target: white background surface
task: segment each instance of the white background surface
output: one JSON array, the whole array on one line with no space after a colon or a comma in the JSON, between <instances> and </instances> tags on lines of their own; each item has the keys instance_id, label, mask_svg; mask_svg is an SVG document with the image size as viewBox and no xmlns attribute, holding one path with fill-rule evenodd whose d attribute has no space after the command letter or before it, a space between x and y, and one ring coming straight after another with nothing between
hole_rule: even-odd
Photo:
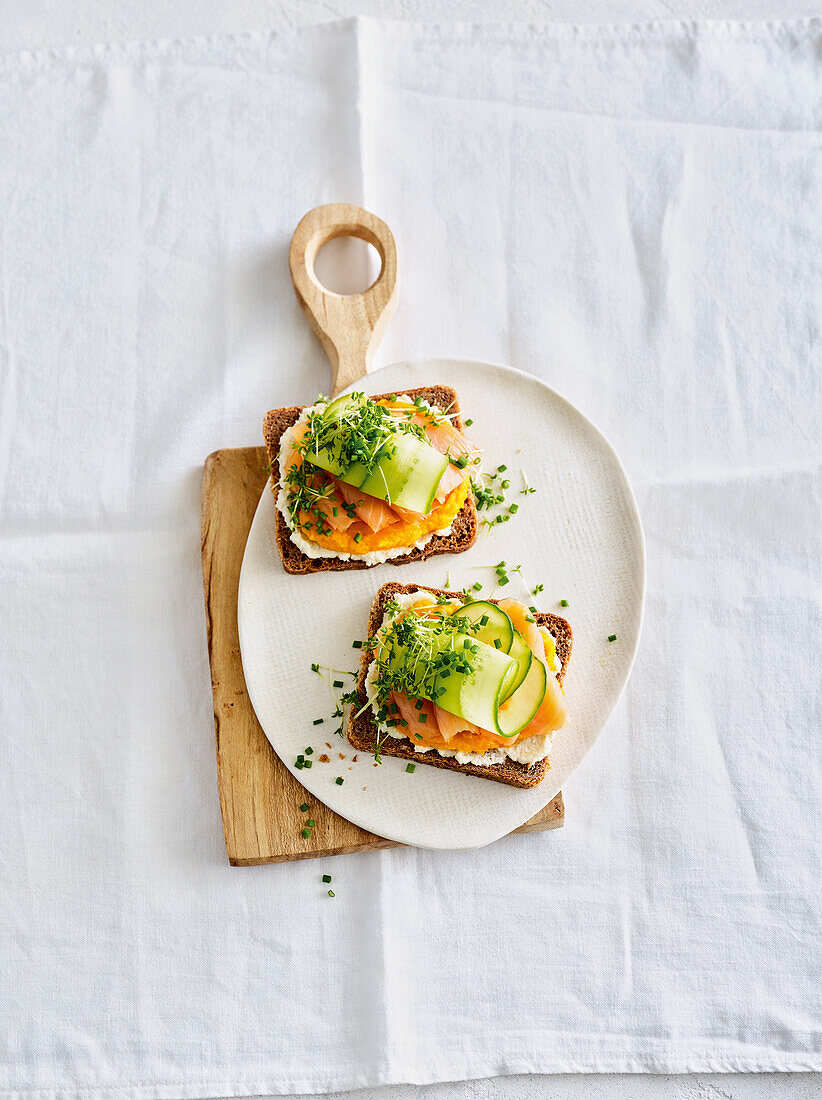
<instances>
[{"instance_id":1,"label":"white background surface","mask_svg":"<svg viewBox=\"0 0 822 1100\"><path fill-rule=\"evenodd\" d=\"M387 17L430 19L446 17L443 5L431 0L416 3L411 0L320 0L268 3L263 0L234 0L230 5L211 0L146 0L128 5L91 0L68 4L55 0L11 0L0 23L0 50L8 51L114 39L152 38L258 29L318 21L355 14L369 14ZM510 1100L533 1096L563 1099L635 1097L645 1100L660 1097L682 1100L734 1100L790 1097L805 1098L822 1095L818 1076L796 1074L780 1076L730 1076L642 1077L501 1078L485 1081L414 1088L404 1086L333 1095L355 1096L360 1100L395 1100L411 1094L431 1100ZM813 13L813 6L791 0L779 4L762 0L667 0L609 3L605 0L565 0L547 4L536 0L507 0L491 5L478 0L455 0L447 5L447 18L603 21L712 17L776 18Z\"/></svg>"},{"instance_id":2,"label":"white background surface","mask_svg":"<svg viewBox=\"0 0 822 1100\"><path fill-rule=\"evenodd\" d=\"M0 51L105 41L171 37L262 30L309 24L356 15L423 21L453 20L482 21L630 22L663 19L782 19L819 13L819 6L798 0L571 0L369 0L231 0L230 4L220 0L133 0L6 0L0 27Z\"/></svg>"}]
</instances>

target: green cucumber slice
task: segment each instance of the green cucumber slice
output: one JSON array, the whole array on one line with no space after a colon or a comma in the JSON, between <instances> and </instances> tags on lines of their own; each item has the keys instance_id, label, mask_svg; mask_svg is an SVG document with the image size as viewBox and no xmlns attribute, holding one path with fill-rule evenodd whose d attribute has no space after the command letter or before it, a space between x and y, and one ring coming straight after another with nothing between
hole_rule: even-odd
<instances>
[{"instance_id":1,"label":"green cucumber slice","mask_svg":"<svg viewBox=\"0 0 822 1100\"><path fill-rule=\"evenodd\" d=\"M451 675L444 679L438 679L437 686L444 689L436 700L438 706L481 727L503 732L499 727L497 716L502 702L517 671L517 664L506 654L482 642L471 641L478 651L472 655L473 672L468 675Z\"/></svg>"},{"instance_id":2,"label":"green cucumber slice","mask_svg":"<svg viewBox=\"0 0 822 1100\"><path fill-rule=\"evenodd\" d=\"M518 631L514 631L512 644L509 650L509 655L518 662L518 669L516 677L510 686L506 701L518 689L525 680L529 671L533 658L533 652Z\"/></svg>"},{"instance_id":3,"label":"green cucumber slice","mask_svg":"<svg viewBox=\"0 0 822 1100\"><path fill-rule=\"evenodd\" d=\"M515 633L513 623L505 611L489 601L476 601L465 604L453 613L450 618L463 618L478 625L478 630L472 636L485 643L501 650L506 653L510 652ZM499 641L499 645L495 646L495 639Z\"/></svg>"},{"instance_id":4,"label":"green cucumber slice","mask_svg":"<svg viewBox=\"0 0 822 1100\"><path fill-rule=\"evenodd\" d=\"M408 432L393 429L382 446L382 451L371 471L360 461L343 467L338 447L333 447L307 451L305 461L327 471L347 483L374 497L413 511L425 514L430 511L442 476L448 465L448 459L427 442ZM370 399L361 394L352 394L339 398L330 404L322 417L330 422L337 420L350 409L354 410Z\"/></svg>"},{"instance_id":5,"label":"green cucumber slice","mask_svg":"<svg viewBox=\"0 0 822 1100\"><path fill-rule=\"evenodd\" d=\"M497 726L501 734L506 737L513 737L520 733L536 715L544 699L547 683L547 675L544 663L539 659L532 659L526 677L519 687L499 708Z\"/></svg>"},{"instance_id":6,"label":"green cucumber slice","mask_svg":"<svg viewBox=\"0 0 822 1100\"><path fill-rule=\"evenodd\" d=\"M406 432L395 432L391 438L390 452L379 458L375 467L357 487L366 493L415 512L426 513L430 511L442 476L448 465L448 459L429 444ZM347 483L349 476L358 476L360 471L352 470L341 476Z\"/></svg>"}]
</instances>

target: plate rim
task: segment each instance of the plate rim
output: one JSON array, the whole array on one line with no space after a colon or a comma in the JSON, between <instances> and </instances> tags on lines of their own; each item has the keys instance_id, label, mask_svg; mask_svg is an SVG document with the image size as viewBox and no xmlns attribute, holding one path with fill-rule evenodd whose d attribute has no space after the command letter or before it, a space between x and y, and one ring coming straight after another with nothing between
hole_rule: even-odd
<instances>
[{"instance_id":1,"label":"plate rim","mask_svg":"<svg viewBox=\"0 0 822 1100\"><path fill-rule=\"evenodd\" d=\"M618 452L604 432L572 402L539 377L517 367L492 361L439 356L406 359L382 365L342 390L341 394L349 392L369 379L391 368L457 365L462 368L488 368L519 376L542 387L576 414L605 445L620 474L638 534L640 590L635 643L622 681L596 735L565 780L570 779L602 736L624 693L633 671L640 645L644 623L647 586L647 552L645 531L633 487ZM238 640L246 690L256 718L268 741L280 761L301 785L306 786L296 771L278 751L259 718L246 667L243 618L240 610L246 573L248 547L269 487L267 479L256 508L244 549L238 585L237 612ZM486 847L512 832L507 828L474 844L425 844L416 839L409 839L399 831L376 832L373 826L357 819L357 814L349 815L330 805L317 793L307 787L311 795L333 812L360 828L402 845L432 851L469 851ZM529 817L544 808L561 789L562 785L548 795L538 809L530 811Z\"/></svg>"}]
</instances>

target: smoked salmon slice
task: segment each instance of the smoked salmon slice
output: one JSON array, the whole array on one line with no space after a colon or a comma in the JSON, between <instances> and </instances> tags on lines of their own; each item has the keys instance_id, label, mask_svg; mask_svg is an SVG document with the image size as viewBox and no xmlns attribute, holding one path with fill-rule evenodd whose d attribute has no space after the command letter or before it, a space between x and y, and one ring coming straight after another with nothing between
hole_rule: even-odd
<instances>
[{"instance_id":1,"label":"smoked salmon slice","mask_svg":"<svg viewBox=\"0 0 822 1100\"><path fill-rule=\"evenodd\" d=\"M478 450L461 431L445 420L435 424L423 420L425 430L431 444L442 454L447 454L454 460L466 454L470 460L479 456Z\"/></svg>"},{"instance_id":2,"label":"smoked salmon slice","mask_svg":"<svg viewBox=\"0 0 822 1100\"><path fill-rule=\"evenodd\" d=\"M323 515L328 525L336 531L346 531L356 519L348 515L343 505L343 501L335 486L335 490L329 497L318 500L316 506Z\"/></svg>"},{"instance_id":3,"label":"smoked salmon slice","mask_svg":"<svg viewBox=\"0 0 822 1100\"><path fill-rule=\"evenodd\" d=\"M439 504L445 500L451 491L463 482L468 475L468 471L460 469L449 463L442 476L435 495L435 502Z\"/></svg>"},{"instance_id":4,"label":"smoked salmon slice","mask_svg":"<svg viewBox=\"0 0 822 1100\"><path fill-rule=\"evenodd\" d=\"M423 425L430 443L442 454L446 455L452 460L442 475L435 498L438 503L443 502L450 492L464 481L470 474L473 467L480 455L478 450L465 435L446 420L434 424L423 414L416 413L414 419ZM462 467L454 465L453 460L466 456L467 464Z\"/></svg>"},{"instance_id":5,"label":"smoked salmon slice","mask_svg":"<svg viewBox=\"0 0 822 1100\"><path fill-rule=\"evenodd\" d=\"M477 734L482 731L480 727L443 709L434 703L433 708L437 727L442 738L447 743L460 733Z\"/></svg>"},{"instance_id":6,"label":"smoked salmon slice","mask_svg":"<svg viewBox=\"0 0 822 1100\"><path fill-rule=\"evenodd\" d=\"M397 515L387 503L369 495L341 481L337 481L337 489L347 503L355 508L358 518L364 523L375 533L397 521Z\"/></svg>"},{"instance_id":7,"label":"smoked salmon slice","mask_svg":"<svg viewBox=\"0 0 822 1100\"><path fill-rule=\"evenodd\" d=\"M425 700L412 699L402 693L391 692L389 699L389 711L392 719L402 718L406 724L398 727L398 731L408 736L413 742L439 732L432 702ZM394 713L391 708L393 703L399 713ZM417 738L414 734L421 734L421 738Z\"/></svg>"},{"instance_id":8,"label":"smoked salmon slice","mask_svg":"<svg viewBox=\"0 0 822 1100\"><path fill-rule=\"evenodd\" d=\"M392 503L391 508L402 521L411 523L419 521L423 514L402 507Z\"/></svg>"}]
</instances>

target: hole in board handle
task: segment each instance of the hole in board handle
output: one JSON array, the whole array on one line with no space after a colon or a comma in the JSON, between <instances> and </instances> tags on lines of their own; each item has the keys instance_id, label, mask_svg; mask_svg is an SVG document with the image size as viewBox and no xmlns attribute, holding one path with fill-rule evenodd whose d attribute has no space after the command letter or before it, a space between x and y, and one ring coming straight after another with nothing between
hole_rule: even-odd
<instances>
[{"instance_id":1,"label":"hole in board handle","mask_svg":"<svg viewBox=\"0 0 822 1100\"><path fill-rule=\"evenodd\" d=\"M369 289L378 279L382 269L382 263L379 253L369 242L354 236L336 236L323 244L315 256L313 265L315 278L327 291L344 296L356 295Z\"/></svg>"}]
</instances>

